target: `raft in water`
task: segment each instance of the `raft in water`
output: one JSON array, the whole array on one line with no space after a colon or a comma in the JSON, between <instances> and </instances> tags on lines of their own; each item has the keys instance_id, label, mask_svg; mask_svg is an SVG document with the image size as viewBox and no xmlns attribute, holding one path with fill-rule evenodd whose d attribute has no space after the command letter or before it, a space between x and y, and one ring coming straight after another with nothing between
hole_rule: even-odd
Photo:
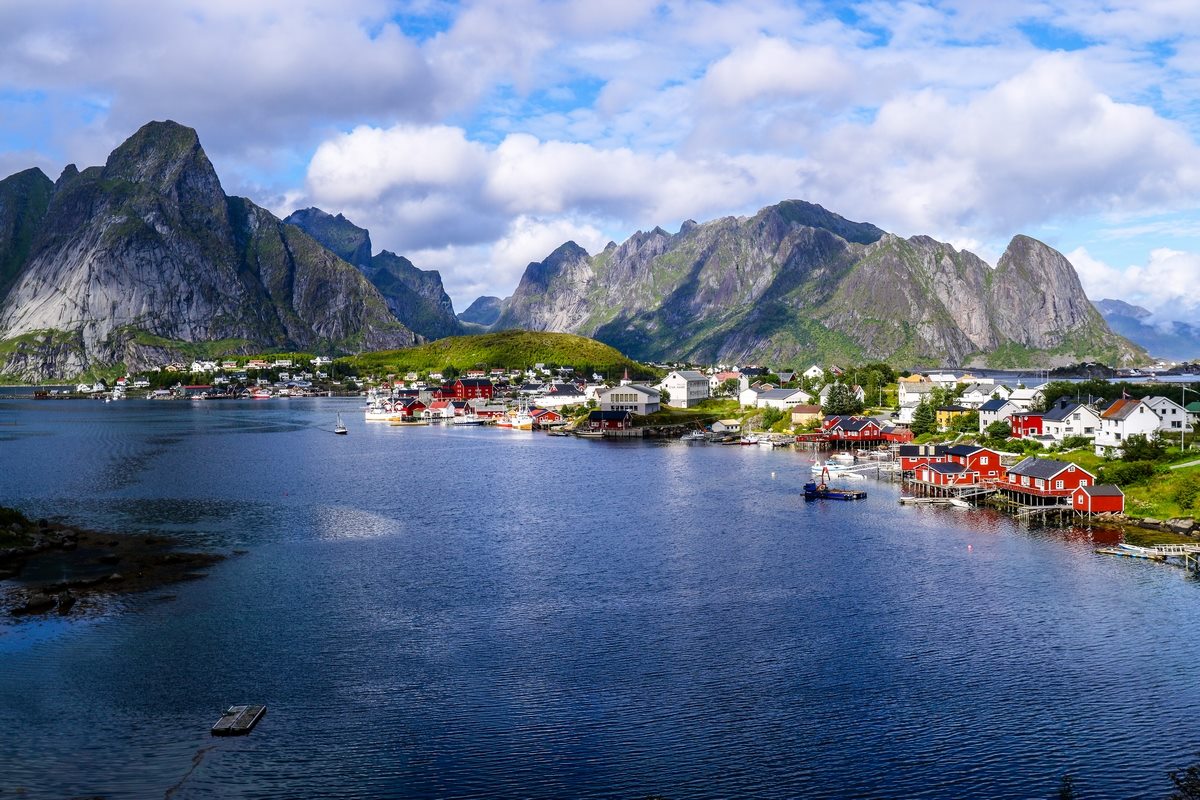
<instances>
[{"instance_id":1,"label":"raft in water","mask_svg":"<svg viewBox=\"0 0 1200 800\"><path fill-rule=\"evenodd\" d=\"M804 497L806 501L821 499L844 500L851 500L866 499L866 491L859 490L831 487L823 483L808 482L804 486Z\"/></svg>"}]
</instances>

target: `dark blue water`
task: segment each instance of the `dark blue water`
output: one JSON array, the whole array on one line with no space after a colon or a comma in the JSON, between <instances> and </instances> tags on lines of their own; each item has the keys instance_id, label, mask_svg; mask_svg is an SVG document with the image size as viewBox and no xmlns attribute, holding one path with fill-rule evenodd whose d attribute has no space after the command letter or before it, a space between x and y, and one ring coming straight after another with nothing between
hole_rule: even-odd
<instances>
[{"instance_id":1,"label":"dark blue water","mask_svg":"<svg viewBox=\"0 0 1200 800\"><path fill-rule=\"evenodd\" d=\"M192 544L250 551L216 566L208 579L142 595L106 616L82 622L0 624L0 797L535 797L540 798L1051 797L1067 771L1086 797L1165 797L1168 769L1190 764L1199 745L1200 584L1169 567L1105 559L1080 532L1028 531L993 513L900 507L895 486L869 481L864 503L802 503L797 492L808 475L808 456L790 451L666 443L608 443L472 428L398 428L362 422L353 401L325 399L251 403L0 402L0 502L102 529L166 532ZM214 740L207 727L234 702L265 702L269 715L247 739ZM346 438L329 433L339 409L352 429Z\"/></svg>"}]
</instances>

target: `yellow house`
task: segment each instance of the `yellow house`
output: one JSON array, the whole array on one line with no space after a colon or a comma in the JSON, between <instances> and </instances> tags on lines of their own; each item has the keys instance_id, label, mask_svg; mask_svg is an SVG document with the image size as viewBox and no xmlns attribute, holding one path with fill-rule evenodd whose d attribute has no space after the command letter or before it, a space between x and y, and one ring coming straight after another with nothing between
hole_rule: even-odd
<instances>
[{"instance_id":1,"label":"yellow house","mask_svg":"<svg viewBox=\"0 0 1200 800\"><path fill-rule=\"evenodd\" d=\"M971 412L971 409L957 405L950 405L948 406L941 406L936 409L936 419L939 430L944 431L948 430L955 420Z\"/></svg>"},{"instance_id":2,"label":"yellow house","mask_svg":"<svg viewBox=\"0 0 1200 800\"><path fill-rule=\"evenodd\" d=\"M923 383L928 382L928 378L920 374L916 374L906 377L902 376L898 378L898 382L911 383Z\"/></svg>"}]
</instances>

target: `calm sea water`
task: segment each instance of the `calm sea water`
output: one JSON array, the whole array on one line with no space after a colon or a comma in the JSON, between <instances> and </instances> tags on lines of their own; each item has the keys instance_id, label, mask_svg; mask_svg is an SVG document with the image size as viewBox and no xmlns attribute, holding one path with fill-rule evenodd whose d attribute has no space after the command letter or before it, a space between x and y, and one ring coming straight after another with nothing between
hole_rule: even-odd
<instances>
[{"instance_id":1,"label":"calm sea water","mask_svg":"<svg viewBox=\"0 0 1200 800\"><path fill-rule=\"evenodd\" d=\"M165 532L193 545L248 549L215 568L207 579L140 596L106 617L82 622L0 623L0 796L137 798L394 797L561 798L1052 797L1064 772L1086 797L1165 797L1168 770L1189 764L1200 747L1200 686L1193 678L1200 655L1200 585L1177 569L1098 557L1081 531L1028 531L993 513L900 507L895 486L870 480L862 503L802 503L810 456L790 451L668 443L607 443L471 428L396 428L362 421L351 400L321 399L252 403L0 402L0 502L105 530ZM212 740L207 729L226 705L265 702L269 715L246 739ZM330 434L337 410L351 427L347 438Z\"/></svg>"}]
</instances>

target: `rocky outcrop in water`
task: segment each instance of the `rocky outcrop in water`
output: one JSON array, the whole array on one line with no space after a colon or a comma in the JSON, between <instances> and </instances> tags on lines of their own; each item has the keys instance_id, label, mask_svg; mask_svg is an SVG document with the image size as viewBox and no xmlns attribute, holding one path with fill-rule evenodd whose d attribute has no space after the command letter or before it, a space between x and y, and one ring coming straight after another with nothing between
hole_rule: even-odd
<instances>
[{"instance_id":1,"label":"rocky outcrop in water","mask_svg":"<svg viewBox=\"0 0 1200 800\"><path fill-rule=\"evenodd\" d=\"M788 200L745 218L728 217L701 224L689 221L674 235L658 227L591 256L573 242L561 246L544 261L530 264L493 328L527 328L589 335L642 359L685 359L703 362L890 359L897 362L966 364L973 361L1008 367L1098 359L1120 364L1143 359L1145 354L1111 331L1088 301L1073 268L1061 254L1030 237L1015 236L994 270L975 255L922 235L904 239L868 224L849 221L814 204Z\"/></svg>"},{"instance_id":2,"label":"rocky outcrop in water","mask_svg":"<svg viewBox=\"0 0 1200 800\"><path fill-rule=\"evenodd\" d=\"M204 342L223 352L249 352L280 348L329 352L412 345L417 337L390 314L383 299L360 272L302 232L244 198L226 196L194 130L170 121L149 123L112 153L104 167L68 168L54 186L0 306L0 370L37 379L72 376L85 370L123 362L133 369L151 365L145 355L177 352L181 345ZM2 253L22 251L9 245Z\"/></svg>"}]
</instances>

